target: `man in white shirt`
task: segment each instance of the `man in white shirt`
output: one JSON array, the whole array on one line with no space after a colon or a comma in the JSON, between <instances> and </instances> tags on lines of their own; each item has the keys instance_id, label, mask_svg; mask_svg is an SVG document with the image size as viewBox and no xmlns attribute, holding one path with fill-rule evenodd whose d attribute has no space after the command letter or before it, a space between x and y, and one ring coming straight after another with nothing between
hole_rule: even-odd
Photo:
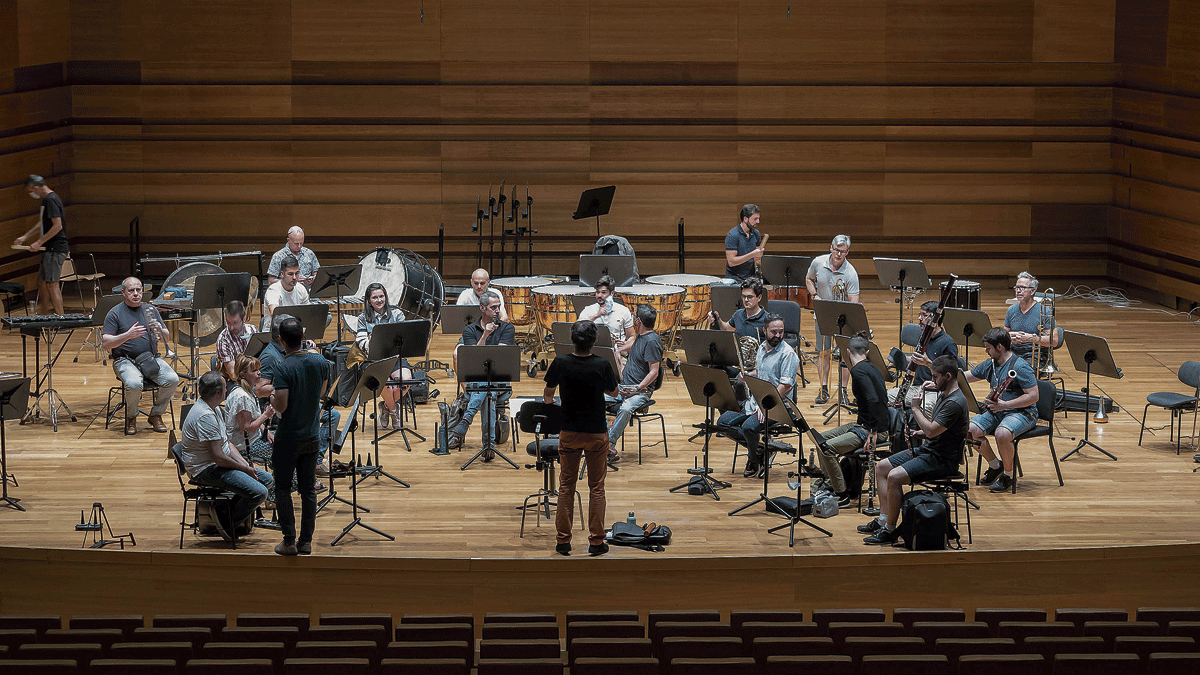
<instances>
[{"instance_id":1,"label":"man in white shirt","mask_svg":"<svg viewBox=\"0 0 1200 675\"><path fill-rule=\"evenodd\" d=\"M475 307L480 306L482 297L490 289L490 274L485 270L481 268L473 272L470 279L471 283L470 287L461 292L456 302L457 305L465 305ZM500 299L500 308L499 317L500 321L508 322L508 318L502 294L496 292Z\"/></svg>"},{"instance_id":2,"label":"man in white shirt","mask_svg":"<svg viewBox=\"0 0 1200 675\"><path fill-rule=\"evenodd\" d=\"M270 327L270 318L276 307L284 307L309 304L308 290L300 281L299 263L296 258L288 256L283 259L278 280L270 285L264 295L266 310L263 320L263 331Z\"/></svg>"},{"instance_id":3,"label":"man in white shirt","mask_svg":"<svg viewBox=\"0 0 1200 675\"><path fill-rule=\"evenodd\" d=\"M604 275L598 281L595 288L596 304L585 307L578 315L578 320L589 320L598 325L607 326L612 337L619 365L623 369L625 357L628 353L637 335L634 319L630 311L622 304L616 303L613 295L616 286L614 278L609 275Z\"/></svg>"}]
</instances>

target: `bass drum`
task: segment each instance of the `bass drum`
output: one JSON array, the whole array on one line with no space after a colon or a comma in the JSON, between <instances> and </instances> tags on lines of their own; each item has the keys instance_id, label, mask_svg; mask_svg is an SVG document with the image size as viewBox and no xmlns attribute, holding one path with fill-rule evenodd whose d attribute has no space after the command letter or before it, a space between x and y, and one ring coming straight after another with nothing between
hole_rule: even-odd
<instances>
[{"instance_id":1,"label":"bass drum","mask_svg":"<svg viewBox=\"0 0 1200 675\"><path fill-rule=\"evenodd\" d=\"M178 268L167 277L160 288L160 293L168 288L181 286L185 288L189 297L193 297L196 277L211 274L226 274L225 270L215 264L207 262L192 262ZM195 324L196 347L206 347L215 343L220 332L225 326L222 307L199 312ZM193 338L189 322L181 321L179 325L179 345L184 346ZM248 308L253 307L258 298L259 280L251 274Z\"/></svg>"},{"instance_id":2,"label":"bass drum","mask_svg":"<svg viewBox=\"0 0 1200 675\"><path fill-rule=\"evenodd\" d=\"M361 281L355 295L361 299L370 283L381 283L387 291L389 302L400 309L408 319L425 318L430 320L432 325L437 325L444 296L444 287L442 279L435 269L421 256L407 249L380 248L362 257L359 262L362 267Z\"/></svg>"}]
</instances>

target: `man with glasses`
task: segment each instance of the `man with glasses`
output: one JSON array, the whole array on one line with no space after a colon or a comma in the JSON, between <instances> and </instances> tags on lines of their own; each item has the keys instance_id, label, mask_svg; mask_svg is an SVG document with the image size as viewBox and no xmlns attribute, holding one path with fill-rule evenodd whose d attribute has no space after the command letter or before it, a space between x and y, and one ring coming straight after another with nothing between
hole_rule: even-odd
<instances>
[{"instance_id":1,"label":"man with glasses","mask_svg":"<svg viewBox=\"0 0 1200 675\"><path fill-rule=\"evenodd\" d=\"M783 341L785 329L783 317L773 314L765 317L766 337L756 353L754 369L747 374L767 381L776 386L779 395L787 397L794 386L799 360L798 353ZM762 431L766 424L766 416L751 395L744 401L742 412L730 411L723 413L719 419L719 425L738 428L747 448L747 459L743 476L762 478L767 468L766 453L760 442ZM740 374L739 380L744 381Z\"/></svg>"},{"instance_id":2,"label":"man with glasses","mask_svg":"<svg viewBox=\"0 0 1200 675\"><path fill-rule=\"evenodd\" d=\"M1050 346L1052 336L1057 336L1058 331L1051 320L1050 325L1043 326L1043 335L1038 336L1038 327L1041 315L1040 307L1035 297L1039 281L1025 270L1018 275L1016 284L1013 288L1016 302L1008 308L1003 326L1009 331L1013 352L1028 362L1032 362L1032 353L1035 342L1046 348Z\"/></svg>"},{"instance_id":3,"label":"man with glasses","mask_svg":"<svg viewBox=\"0 0 1200 675\"><path fill-rule=\"evenodd\" d=\"M763 285L755 277L741 282L741 299L743 307L735 311L728 323L720 319L720 314L715 311L710 312L710 318L721 330L734 331L740 336L753 337L761 342L765 326L764 321L768 314L761 305L765 293Z\"/></svg>"},{"instance_id":4,"label":"man with glasses","mask_svg":"<svg viewBox=\"0 0 1200 675\"><path fill-rule=\"evenodd\" d=\"M850 236L839 234L833 239L829 254L814 258L809 268L806 279L807 290L813 300L839 300L858 303L860 291L859 279L855 268L846 260L851 244ZM817 362L821 386L815 402L820 405L829 400L828 382L832 350L832 333L824 334L818 324L816 335L816 344L819 354ZM841 375L841 386L845 387L849 379L849 370L844 370Z\"/></svg>"},{"instance_id":5,"label":"man with glasses","mask_svg":"<svg viewBox=\"0 0 1200 675\"><path fill-rule=\"evenodd\" d=\"M480 301L481 315L479 321L465 327L459 344L484 346L511 345L515 343L515 330L513 325L500 318L502 304L499 294L490 289L484 291ZM462 416L449 432L448 443L449 449L460 448L474 418L487 396L494 396L497 405L494 411L499 413L499 407L511 397L511 389L500 393L483 391L485 384L466 383L464 387L468 396L467 404ZM484 424L486 434L491 432L493 420L487 420ZM485 456L483 461L490 461L493 457ZM454 353L456 358L458 348L456 344Z\"/></svg>"}]
</instances>

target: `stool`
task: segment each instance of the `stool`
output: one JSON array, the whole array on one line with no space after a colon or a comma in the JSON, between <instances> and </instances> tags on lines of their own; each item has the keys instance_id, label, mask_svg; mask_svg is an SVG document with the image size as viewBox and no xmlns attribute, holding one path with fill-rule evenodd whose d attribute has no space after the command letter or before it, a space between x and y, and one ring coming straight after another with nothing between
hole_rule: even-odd
<instances>
[{"instance_id":1,"label":"stool","mask_svg":"<svg viewBox=\"0 0 1200 675\"><path fill-rule=\"evenodd\" d=\"M16 282L0 282L0 294L5 294L4 305L5 314L10 316L10 311L9 306L13 297L21 297L21 304L25 305L25 314L29 315L28 304L24 300L25 289L24 285Z\"/></svg>"},{"instance_id":2,"label":"stool","mask_svg":"<svg viewBox=\"0 0 1200 675\"><path fill-rule=\"evenodd\" d=\"M104 411L106 417L105 428L107 429L118 411L124 408L125 404L124 399L124 389L123 385L118 385L110 388ZM157 385L143 386L142 394L148 393L156 394L159 388ZM172 428L176 427L173 403L173 398L169 405L170 414L172 422ZM149 417L149 413L138 409L137 414L143 415ZM119 397L119 403L113 408L113 401L114 397Z\"/></svg>"},{"instance_id":3,"label":"stool","mask_svg":"<svg viewBox=\"0 0 1200 675\"><path fill-rule=\"evenodd\" d=\"M660 444L664 445L664 458L669 457L667 450L667 440L665 430L665 417L660 413L650 411L650 407L656 402L651 398L646 404L633 411L631 415L630 422L637 422L638 436L639 466L642 463L642 447L654 447ZM642 424L654 421L656 418L659 422L662 433L662 440L646 446L642 442ZM623 433L621 440L622 440L622 452L624 452L625 445L625 437Z\"/></svg>"},{"instance_id":4,"label":"stool","mask_svg":"<svg viewBox=\"0 0 1200 675\"><path fill-rule=\"evenodd\" d=\"M557 491L553 489L553 471L554 464L558 457L559 443L558 439L544 439L540 441L529 442L526 449L529 455L535 458L535 465L526 465L526 468L535 468L543 474L543 487L533 494L526 497L521 507L522 513L522 520L520 534L522 538L526 515L531 507L537 512L537 527L540 527L540 520L543 510L549 521L551 506L557 507L557 503L550 498L557 496ZM583 518L583 509L581 493L576 489L575 495L578 501L581 528L586 528ZM535 500L533 504L529 504L531 500Z\"/></svg>"}]
</instances>

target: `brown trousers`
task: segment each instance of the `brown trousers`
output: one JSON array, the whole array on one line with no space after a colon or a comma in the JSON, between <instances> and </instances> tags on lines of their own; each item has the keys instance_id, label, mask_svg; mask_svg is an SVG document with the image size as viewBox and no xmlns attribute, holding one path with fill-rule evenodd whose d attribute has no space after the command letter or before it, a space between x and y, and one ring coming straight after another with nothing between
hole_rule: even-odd
<instances>
[{"instance_id":1,"label":"brown trousers","mask_svg":"<svg viewBox=\"0 0 1200 675\"><path fill-rule=\"evenodd\" d=\"M588 519L590 544L597 545L604 542L605 526L604 522L606 503L604 485L607 469L607 460L609 441L606 433L593 434L564 431L559 436L560 481L556 515L557 543L571 542L576 489L581 458L586 461L589 490Z\"/></svg>"}]
</instances>

